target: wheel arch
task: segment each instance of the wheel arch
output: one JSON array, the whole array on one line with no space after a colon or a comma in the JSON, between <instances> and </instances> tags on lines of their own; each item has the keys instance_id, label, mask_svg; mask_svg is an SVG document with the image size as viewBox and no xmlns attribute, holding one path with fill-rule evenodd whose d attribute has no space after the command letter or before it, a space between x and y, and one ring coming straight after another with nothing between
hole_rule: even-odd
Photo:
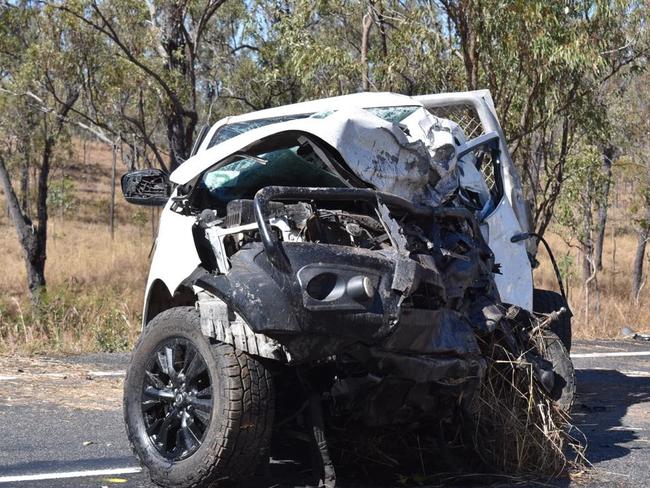
<instances>
[{"instance_id":1,"label":"wheel arch","mask_svg":"<svg viewBox=\"0 0 650 488\"><path fill-rule=\"evenodd\" d=\"M143 313L142 328L144 329L152 319L162 312L171 308L183 306L194 306L197 300L196 294L191 288L182 284L177 287L173 294L170 291L165 283L159 279L155 279L151 284L148 290Z\"/></svg>"}]
</instances>

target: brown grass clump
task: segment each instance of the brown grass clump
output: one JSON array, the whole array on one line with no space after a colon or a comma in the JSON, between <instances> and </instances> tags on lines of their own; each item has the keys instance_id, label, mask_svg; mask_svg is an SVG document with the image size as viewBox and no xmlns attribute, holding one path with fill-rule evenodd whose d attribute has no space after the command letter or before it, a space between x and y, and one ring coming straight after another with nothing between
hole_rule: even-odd
<instances>
[{"instance_id":1,"label":"brown grass clump","mask_svg":"<svg viewBox=\"0 0 650 488\"><path fill-rule=\"evenodd\" d=\"M573 429L570 422L570 416L551 401L534 378L532 364L514 356L504 348L494 344L495 351L488 363L487 372L478 397L478 406L473 436L474 450L486 466L491 466L496 473L535 477L544 476L551 478L564 474L571 465L581 465L585 461L584 449L577 440L570 435ZM570 462L567 458L567 449L575 452L575 459Z\"/></svg>"},{"instance_id":2,"label":"brown grass clump","mask_svg":"<svg viewBox=\"0 0 650 488\"><path fill-rule=\"evenodd\" d=\"M144 287L149 263L148 254L151 247L151 237L147 230L124 224L118 225L113 241L106 225L54 219L51 223L46 270L48 289L42 310L32 310L26 287L24 262L13 228L5 215L0 220L0 246L4 251L0 256L0 266L4 271L0 276L0 352L24 352L29 353L49 351L72 352L125 350L130 348L139 330Z\"/></svg>"}]
</instances>

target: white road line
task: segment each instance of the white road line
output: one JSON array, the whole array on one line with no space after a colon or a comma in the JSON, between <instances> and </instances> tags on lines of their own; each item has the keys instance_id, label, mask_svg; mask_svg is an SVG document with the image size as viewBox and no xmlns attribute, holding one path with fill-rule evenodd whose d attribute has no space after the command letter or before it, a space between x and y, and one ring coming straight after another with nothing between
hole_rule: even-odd
<instances>
[{"instance_id":1,"label":"white road line","mask_svg":"<svg viewBox=\"0 0 650 488\"><path fill-rule=\"evenodd\" d=\"M572 353L570 358L593 358L616 357L631 357L650 356L650 351L638 351L634 352L619 352L597 353Z\"/></svg>"},{"instance_id":2,"label":"white road line","mask_svg":"<svg viewBox=\"0 0 650 488\"><path fill-rule=\"evenodd\" d=\"M119 370L121 371L92 371L88 372L88 375L94 377L116 377L125 376L127 371L123 371Z\"/></svg>"},{"instance_id":3,"label":"white road line","mask_svg":"<svg viewBox=\"0 0 650 488\"><path fill-rule=\"evenodd\" d=\"M638 371L621 371L621 373L627 376L632 377L650 377L650 372Z\"/></svg>"},{"instance_id":4,"label":"white road line","mask_svg":"<svg viewBox=\"0 0 650 488\"><path fill-rule=\"evenodd\" d=\"M31 481L36 481L73 478L86 477L109 476L141 473L142 468L138 467L128 467L126 468L121 468L97 470L74 471L68 472L59 472L28 475L6 476L0 477L0 483L11 483Z\"/></svg>"},{"instance_id":5,"label":"white road line","mask_svg":"<svg viewBox=\"0 0 650 488\"><path fill-rule=\"evenodd\" d=\"M6 376L0 375L0 381L12 381L17 379L17 377L15 376Z\"/></svg>"}]
</instances>

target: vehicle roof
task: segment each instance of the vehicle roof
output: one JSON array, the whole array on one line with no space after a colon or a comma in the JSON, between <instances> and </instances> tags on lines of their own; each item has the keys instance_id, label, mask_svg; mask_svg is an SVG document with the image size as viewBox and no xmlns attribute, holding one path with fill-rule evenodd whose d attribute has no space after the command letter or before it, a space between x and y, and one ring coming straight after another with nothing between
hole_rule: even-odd
<instances>
[{"instance_id":1,"label":"vehicle roof","mask_svg":"<svg viewBox=\"0 0 650 488\"><path fill-rule=\"evenodd\" d=\"M387 92L363 92L359 93L302 102L253 112L236 116L228 117L228 123L238 122L290 115L303 114L311 114L329 110L354 107L359 108L384 107L411 105L421 106L421 103L409 96Z\"/></svg>"},{"instance_id":2,"label":"vehicle roof","mask_svg":"<svg viewBox=\"0 0 650 488\"><path fill-rule=\"evenodd\" d=\"M483 104L489 102L491 108L491 97L487 90L472 92L446 93L412 97L388 92L365 92L297 103L224 118L215 123L205 137L198 151L170 175L170 181L179 184L185 184L203 171L229 156L244 149L261 139L280 132L291 131L309 133L317 136L322 129L320 119L302 119L278 122L252 129L210 147L209 143L217 130L224 125L269 118L303 114L308 115L322 112L352 108L362 109L405 106L415 106L428 108L432 106L461 105L480 98Z\"/></svg>"},{"instance_id":3,"label":"vehicle roof","mask_svg":"<svg viewBox=\"0 0 650 488\"><path fill-rule=\"evenodd\" d=\"M175 184L185 184L210 167L237 152L245 152L248 147L269 136L283 132L298 132L317 136L327 123L322 119L306 118L276 123L253 129L226 140L194 155L172 172L169 179Z\"/></svg>"},{"instance_id":4,"label":"vehicle roof","mask_svg":"<svg viewBox=\"0 0 650 488\"><path fill-rule=\"evenodd\" d=\"M224 125L255 120L302 114L312 114L325 111L352 107L357 108L373 108L412 105L417 106L422 106L421 102L414 98L404 95L387 92L363 92L359 93L302 102L271 108L223 118L216 122L210 129L204 138L197 153L208 149L211 140L217 130Z\"/></svg>"}]
</instances>

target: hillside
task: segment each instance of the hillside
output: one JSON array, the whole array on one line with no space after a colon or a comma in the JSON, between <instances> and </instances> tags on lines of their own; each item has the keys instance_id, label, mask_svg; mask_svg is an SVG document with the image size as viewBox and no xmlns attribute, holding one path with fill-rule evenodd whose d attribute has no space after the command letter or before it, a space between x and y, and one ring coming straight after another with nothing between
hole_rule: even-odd
<instances>
[{"instance_id":1,"label":"hillside","mask_svg":"<svg viewBox=\"0 0 650 488\"><path fill-rule=\"evenodd\" d=\"M0 216L0 246L4 251L0 257L0 266L5 271L0 278L0 349L11 350L17 348L33 351L52 349L70 352L127 349L139 331L143 294L152 243L152 210L135 207L125 202L118 188L116 192L116 227L113 241L110 235L109 223L111 152L102 144L87 144L86 160L84 165L82 144L75 144L74 157L55 167L52 176L52 188L55 194L63 189L65 194L56 201L64 204L51 204L46 275L48 282L47 306L40 318L30 314L25 279L25 269L13 226L5 211ZM118 175L126 170L120 161ZM63 176L66 184L58 184Z\"/></svg>"},{"instance_id":2,"label":"hillside","mask_svg":"<svg viewBox=\"0 0 650 488\"><path fill-rule=\"evenodd\" d=\"M157 211L127 204L116 188L116 227L114 239L110 238L109 219L111 153L105 145L87 142L85 164L83 143L75 142L73 157L57 165L52 174L52 192L64 193L50 209L51 215L46 274L48 289L47 305L40 318L30 313L25 282L25 270L15 232L5 212L0 215L0 246L4 251L0 257L0 267L5 271L0 277L0 350L24 349L28 351L55 350L67 352L130 349L139 331L143 294L152 243L152 231L157 219ZM607 235L604 257L604 271L598 276L600 289L600 316L586 316L584 311L585 297L580 283L578 250L560 239L561 229L549 232L548 237L567 276L571 306L574 312L574 334L578 337L616 337L623 327L641 330L650 328L650 316L641 312L650 299L648 289L643 289L639 305L629 299L629 276L636 240L626 226L627 200L621 196L613 207L610 228L617 228L616 240ZM556 288L555 278L545 252L540 250L541 267L535 273L537 287ZM118 179L126 168L118 158ZM624 188L615 195L626 193Z\"/></svg>"}]
</instances>

